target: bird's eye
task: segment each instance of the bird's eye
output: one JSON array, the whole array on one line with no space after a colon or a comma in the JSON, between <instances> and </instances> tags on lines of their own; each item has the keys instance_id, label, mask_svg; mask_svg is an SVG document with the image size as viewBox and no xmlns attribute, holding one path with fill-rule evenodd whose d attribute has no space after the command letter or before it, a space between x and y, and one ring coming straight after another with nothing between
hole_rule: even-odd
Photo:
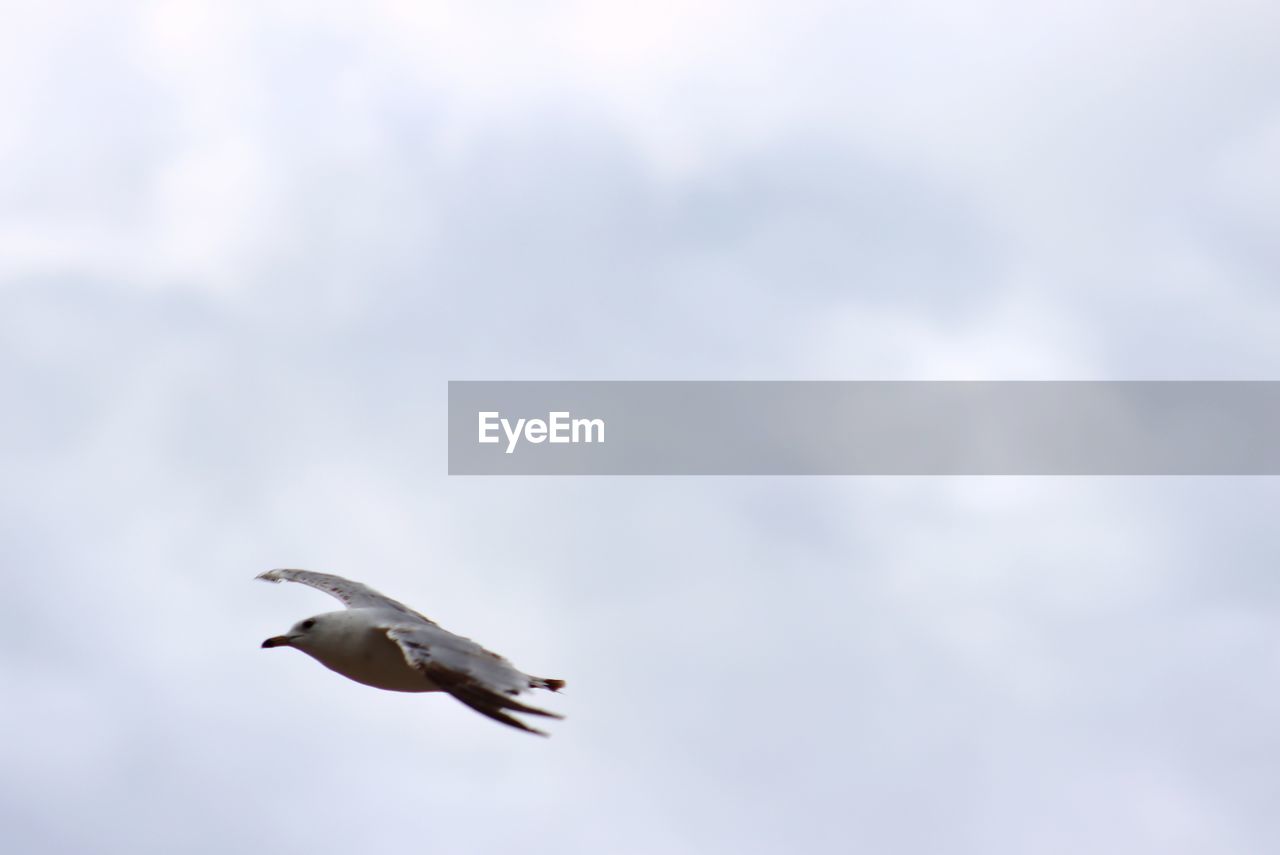
<instances>
[{"instance_id":1,"label":"bird's eye","mask_svg":"<svg viewBox=\"0 0 1280 855\"><path fill-rule=\"evenodd\" d=\"M301 629L308 630L314 626L316 621L313 619L307 619L301 623Z\"/></svg>"}]
</instances>

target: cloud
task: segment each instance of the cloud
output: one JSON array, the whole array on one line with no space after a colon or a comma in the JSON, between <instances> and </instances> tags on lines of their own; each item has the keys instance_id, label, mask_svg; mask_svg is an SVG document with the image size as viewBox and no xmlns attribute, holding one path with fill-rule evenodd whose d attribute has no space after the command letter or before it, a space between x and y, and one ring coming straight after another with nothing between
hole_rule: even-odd
<instances>
[{"instance_id":1,"label":"cloud","mask_svg":"<svg viewBox=\"0 0 1280 855\"><path fill-rule=\"evenodd\" d=\"M1106 480L450 479L444 475L445 380L475 378L1000 378L1271 377L1276 360L1268 235L1273 183L1272 12L1259 6L1077 6L1051 17L1012 7L670 4L632 9L586 4L457 8L384 3L367 11L275 5L90 6L17 18L3 40L0 199L0 383L9 417L0 422L0 546L12 563L0 632L14 703L1 710L3 833L11 848L50 851L330 851L431 842L445 851L668 852L880 851L937 852L1264 850L1280 833L1262 797L1277 757L1274 739L1273 485L1264 479ZM257 642L328 602L251 581L257 571L284 564L333 570L364 579L531 668L569 679L563 727L545 744L503 733L448 699L374 693Z\"/></svg>"}]
</instances>

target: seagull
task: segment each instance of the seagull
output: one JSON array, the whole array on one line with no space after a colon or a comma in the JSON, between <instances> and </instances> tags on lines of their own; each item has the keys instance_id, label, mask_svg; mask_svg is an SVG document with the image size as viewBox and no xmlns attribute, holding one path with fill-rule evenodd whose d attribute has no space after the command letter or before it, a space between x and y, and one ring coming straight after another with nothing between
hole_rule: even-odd
<instances>
[{"instance_id":1,"label":"seagull","mask_svg":"<svg viewBox=\"0 0 1280 855\"><path fill-rule=\"evenodd\" d=\"M307 585L333 595L345 605L345 610L320 614L298 622L285 634L265 639L261 648L292 647L310 656L328 668L359 683L386 690L405 692L446 692L474 710L509 727L544 736L548 735L511 716L512 712L557 719L564 716L521 703L516 697L529 689L561 690L566 681L529 676L515 668L509 661L468 639L448 632L424 616L362 584L335 575L298 569L273 569L256 577L269 582L291 581Z\"/></svg>"}]
</instances>

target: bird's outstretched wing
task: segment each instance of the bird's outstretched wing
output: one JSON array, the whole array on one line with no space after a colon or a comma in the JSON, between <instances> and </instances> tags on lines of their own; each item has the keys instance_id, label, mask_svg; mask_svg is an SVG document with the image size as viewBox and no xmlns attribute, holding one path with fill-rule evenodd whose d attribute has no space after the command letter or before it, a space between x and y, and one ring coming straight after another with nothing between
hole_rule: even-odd
<instances>
[{"instance_id":1,"label":"bird's outstretched wing","mask_svg":"<svg viewBox=\"0 0 1280 855\"><path fill-rule=\"evenodd\" d=\"M383 608L395 610L431 624L429 619L404 605L386 596L367 586L336 575L297 569L274 569L258 575L258 579L276 583L283 581L298 582L328 593L338 599L348 608Z\"/></svg>"},{"instance_id":2,"label":"bird's outstretched wing","mask_svg":"<svg viewBox=\"0 0 1280 855\"><path fill-rule=\"evenodd\" d=\"M388 626L386 635L399 645L408 663L424 674L431 682L481 714L514 728L545 736L545 732L533 728L512 716L512 712L559 719L564 716L521 703L515 696L534 687L556 691L564 685L563 681L532 677L520 671L504 658L463 637L452 634L436 626L416 624Z\"/></svg>"}]
</instances>

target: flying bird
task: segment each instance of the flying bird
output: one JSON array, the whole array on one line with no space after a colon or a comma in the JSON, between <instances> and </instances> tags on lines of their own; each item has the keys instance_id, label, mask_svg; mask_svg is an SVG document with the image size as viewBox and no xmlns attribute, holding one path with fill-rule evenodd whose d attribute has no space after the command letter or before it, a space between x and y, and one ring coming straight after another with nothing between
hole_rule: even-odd
<instances>
[{"instance_id":1,"label":"flying bird","mask_svg":"<svg viewBox=\"0 0 1280 855\"><path fill-rule=\"evenodd\" d=\"M529 676L514 667L509 661L466 638L450 633L426 617L364 585L330 574L294 569L274 569L256 577L274 583L292 580L331 594L345 605L345 610L323 613L298 622L285 634L265 639L262 648L289 646L302 651L330 669L360 683L385 690L405 692L446 692L481 714L509 726L538 735L548 735L513 717L512 712L557 719L564 716L522 703L515 698L530 689L560 690L566 683L562 680Z\"/></svg>"}]
</instances>

